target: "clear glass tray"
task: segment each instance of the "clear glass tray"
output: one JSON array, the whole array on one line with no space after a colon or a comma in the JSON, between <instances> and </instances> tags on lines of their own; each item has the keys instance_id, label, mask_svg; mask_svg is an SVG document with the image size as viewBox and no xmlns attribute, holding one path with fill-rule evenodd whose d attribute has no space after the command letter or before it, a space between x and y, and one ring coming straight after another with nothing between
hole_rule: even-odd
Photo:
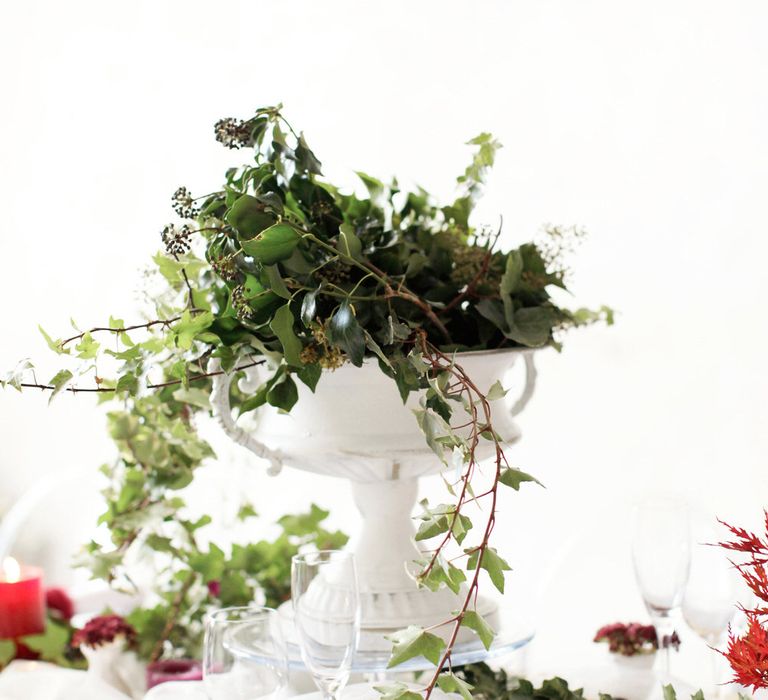
<instances>
[{"instance_id":1,"label":"clear glass tray","mask_svg":"<svg viewBox=\"0 0 768 700\"><path fill-rule=\"evenodd\" d=\"M498 627L499 631L489 649L486 649L478 638L455 645L452 654L452 666L458 666L503 657L523 647L533 639L535 633L533 625L520 611L519 606L515 612L509 609L500 611ZM357 674L373 675L382 678L387 675L433 670L436 666L422 657L411 659L393 668L387 668L390 656L389 650L358 650L354 658L351 671ZM289 669L294 670L306 670L298 645L288 640L287 647ZM265 657L240 645L234 653L254 660ZM284 625L284 635L290 639L290 632L286 633Z\"/></svg>"}]
</instances>

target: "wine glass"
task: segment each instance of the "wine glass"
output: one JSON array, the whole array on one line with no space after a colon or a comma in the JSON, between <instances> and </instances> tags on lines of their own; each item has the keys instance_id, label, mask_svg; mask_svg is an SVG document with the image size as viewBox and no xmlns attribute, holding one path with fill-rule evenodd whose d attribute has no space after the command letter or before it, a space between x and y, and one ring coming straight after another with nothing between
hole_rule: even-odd
<instances>
[{"instance_id":1,"label":"wine glass","mask_svg":"<svg viewBox=\"0 0 768 700\"><path fill-rule=\"evenodd\" d=\"M282 694L287 682L287 657L279 620L275 610L262 607L231 607L212 612L206 617L205 626L203 669L204 688L210 700L250 700L263 699L277 700Z\"/></svg>"},{"instance_id":2,"label":"wine glass","mask_svg":"<svg viewBox=\"0 0 768 700\"><path fill-rule=\"evenodd\" d=\"M690 628L695 632L712 648L717 648L724 642L728 628L736 614L741 585L741 578L724 550L711 545L719 540L713 518L705 520L699 516L693 520L695 544L692 553L690 575L686 588L682 606L683 617ZM719 655L713 653L709 655L712 664L713 696L718 697L720 688L719 679Z\"/></svg>"},{"instance_id":3,"label":"wine glass","mask_svg":"<svg viewBox=\"0 0 768 700\"><path fill-rule=\"evenodd\" d=\"M356 569L353 555L349 552L335 551L317 551L296 555L292 559L292 576L291 589L296 628L302 659L312 675L325 700L337 700L350 675L352 661L359 637L360 617L360 607Z\"/></svg>"},{"instance_id":4,"label":"wine glass","mask_svg":"<svg viewBox=\"0 0 768 700\"><path fill-rule=\"evenodd\" d=\"M636 580L645 604L657 632L659 646L664 648L664 671L667 677L670 672L670 649L674 628L674 620L680 609L690 569L690 530L688 509L686 503L673 499L647 499L636 507L632 552Z\"/></svg>"}]
</instances>

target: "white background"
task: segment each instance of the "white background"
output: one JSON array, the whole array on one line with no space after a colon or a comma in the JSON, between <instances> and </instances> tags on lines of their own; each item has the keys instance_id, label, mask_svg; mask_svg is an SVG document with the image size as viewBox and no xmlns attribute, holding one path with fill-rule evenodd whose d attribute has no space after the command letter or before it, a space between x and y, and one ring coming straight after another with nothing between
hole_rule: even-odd
<instances>
[{"instance_id":1,"label":"white background","mask_svg":"<svg viewBox=\"0 0 768 700\"><path fill-rule=\"evenodd\" d=\"M705 511L754 525L768 499L765 463L768 374L765 365L768 155L768 5L758 1L642 2L542 0L535 2L57 2L4 3L0 11L0 235L2 243L0 368L32 355L46 380L56 369L35 326L63 336L72 316L82 325L136 316L139 273L159 244L159 229L171 218L169 196L180 183L200 193L218 186L224 167L240 159L214 142L211 125L222 116L247 116L254 107L282 101L333 178L352 183L351 169L409 179L447 197L469 154L462 142L487 129L505 144L477 221L505 219L505 244L527 241L546 222L584 225L592 235L574 261L576 300L584 304L608 303L619 310L616 327L573 333L562 354L541 352L538 393L520 421L526 434L512 459L547 483L547 491L531 489L504 500L498 534L515 570L508 585L512 596L543 599L530 665L558 672L590 650L590 634L602 623L645 615L632 581L627 542L630 502L644 491L680 492ZM47 409L45 396L0 393L0 513L29 485L71 470L93 470L111 455L102 414L87 397L65 397ZM334 509L336 523L351 530L355 523L344 485L294 472L272 482L254 472L252 499L268 519L314 500ZM221 443L222 459L205 474L206 483L228 490L242 457ZM80 510L68 500L38 516L58 527Z\"/></svg>"}]
</instances>

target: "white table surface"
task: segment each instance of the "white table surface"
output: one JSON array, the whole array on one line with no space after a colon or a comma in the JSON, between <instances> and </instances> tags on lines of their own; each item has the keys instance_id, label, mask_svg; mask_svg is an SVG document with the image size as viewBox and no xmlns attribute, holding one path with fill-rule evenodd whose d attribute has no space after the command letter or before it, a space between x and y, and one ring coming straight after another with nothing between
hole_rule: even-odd
<instances>
[{"instance_id":1,"label":"white table surface","mask_svg":"<svg viewBox=\"0 0 768 700\"><path fill-rule=\"evenodd\" d=\"M131 700L127 696L102 683L96 682L84 672L61 668L45 663L33 661L14 661L0 675L0 700ZM144 700L209 700L202 683L197 681L166 682L153 688L145 695ZM343 700L377 700L380 696L370 683L350 684L342 693ZM444 693L437 688L431 696L437 700L459 700L457 695ZM306 694L292 696L292 700L322 700L319 691Z\"/></svg>"}]
</instances>

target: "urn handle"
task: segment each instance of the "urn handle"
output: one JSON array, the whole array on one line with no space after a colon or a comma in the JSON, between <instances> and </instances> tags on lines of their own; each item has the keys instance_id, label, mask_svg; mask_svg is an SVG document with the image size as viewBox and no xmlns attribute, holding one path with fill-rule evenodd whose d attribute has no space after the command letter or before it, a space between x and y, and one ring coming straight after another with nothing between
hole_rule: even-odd
<instances>
[{"instance_id":1,"label":"urn handle","mask_svg":"<svg viewBox=\"0 0 768 700\"><path fill-rule=\"evenodd\" d=\"M236 424L233 418L230 401L230 389L234 374L222 372L221 364L218 358L212 358L208 364L208 372L220 372L212 377L212 384L211 403L214 416L228 437L238 444L244 447L259 457L269 462L267 473L271 476L279 474L282 468L282 458L279 452L275 451L259 441L251 434Z\"/></svg>"},{"instance_id":2,"label":"urn handle","mask_svg":"<svg viewBox=\"0 0 768 700\"><path fill-rule=\"evenodd\" d=\"M532 397L535 387L537 375L537 370L535 366L533 351L523 352L523 356L525 365L525 384L522 393L516 402L511 406L510 411L511 415L515 416L522 412Z\"/></svg>"}]
</instances>

